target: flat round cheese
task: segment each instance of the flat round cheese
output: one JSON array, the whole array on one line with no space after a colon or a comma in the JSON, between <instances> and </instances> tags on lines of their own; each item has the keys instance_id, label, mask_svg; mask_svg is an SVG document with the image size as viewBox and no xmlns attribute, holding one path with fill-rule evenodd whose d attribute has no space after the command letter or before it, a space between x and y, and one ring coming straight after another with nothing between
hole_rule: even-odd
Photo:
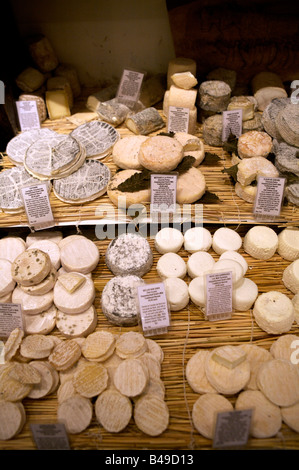
<instances>
[{"instance_id":1,"label":"flat round cheese","mask_svg":"<svg viewBox=\"0 0 299 470\"><path fill-rule=\"evenodd\" d=\"M56 282L57 276L57 272L53 265L48 274L40 283L28 286L26 286L19 284L19 285L24 292L29 294L32 295L43 295L45 294L53 289Z\"/></svg>"},{"instance_id":2,"label":"flat round cheese","mask_svg":"<svg viewBox=\"0 0 299 470\"><path fill-rule=\"evenodd\" d=\"M88 309L84 311L75 315L62 312L58 310L55 321L57 329L59 330L61 334L67 338L85 337L90 334L95 330L97 323L97 313L93 304Z\"/></svg>"},{"instance_id":3,"label":"flat round cheese","mask_svg":"<svg viewBox=\"0 0 299 470\"><path fill-rule=\"evenodd\" d=\"M61 231L57 230L41 230L43 231L34 232L30 232L26 237L26 247L29 248L31 244L37 241L44 240L48 240L58 244L63 238L63 235Z\"/></svg>"},{"instance_id":4,"label":"flat round cheese","mask_svg":"<svg viewBox=\"0 0 299 470\"><path fill-rule=\"evenodd\" d=\"M158 436L162 434L167 428L169 423L169 410L167 405L165 401L158 397L150 394L142 397L136 402L134 409L134 418L136 426L145 434L151 436Z\"/></svg>"},{"instance_id":5,"label":"flat round cheese","mask_svg":"<svg viewBox=\"0 0 299 470\"><path fill-rule=\"evenodd\" d=\"M164 253L172 252L177 253L181 248L183 244L184 237L180 230L170 227L165 227L160 230L156 234L154 242L156 250L161 254L166 254Z\"/></svg>"},{"instance_id":6,"label":"flat round cheese","mask_svg":"<svg viewBox=\"0 0 299 470\"><path fill-rule=\"evenodd\" d=\"M114 144L119 140L120 136L117 130L111 125L106 122L98 120L95 120L82 124L72 131L70 135L78 141L86 150L86 158L102 158L108 154L111 150Z\"/></svg>"},{"instance_id":7,"label":"flat round cheese","mask_svg":"<svg viewBox=\"0 0 299 470\"><path fill-rule=\"evenodd\" d=\"M189 170L183 173L178 176L177 181L176 202L179 204L190 204L195 202L201 198L204 194L206 190L206 181L204 175L198 167L192 166Z\"/></svg>"},{"instance_id":8,"label":"flat round cheese","mask_svg":"<svg viewBox=\"0 0 299 470\"><path fill-rule=\"evenodd\" d=\"M186 368L186 378L189 385L194 392L202 394L209 393L216 393L216 391L208 381L206 376L205 369L205 362L208 355L209 351L205 349L199 349L196 353L191 356L187 363Z\"/></svg>"},{"instance_id":9,"label":"flat round cheese","mask_svg":"<svg viewBox=\"0 0 299 470\"><path fill-rule=\"evenodd\" d=\"M53 302L53 290L47 293L42 296L31 295L24 292L20 287L16 287L12 294L12 302L16 303L21 305L22 313L26 315L35 315L43 312L47 310L52 306Z\"/></svg>"},{"instance_id":10,"label":"flat round cheese","mask_svg":"<svg viewBox=\"0 0 299 470\"><path fill-rule=\"evenodd\" d=\"M220 255L224 252L230 250L237 251L241 248L242 244L242 239L240 235L234 230L227 227L221 227L215 231L213 236L212 247L215 252Z\"/></svg>"},{"instance_id":11,"label":"flat round cheese","mask_svg":"<svg viewBox=\"0 0 299 470\"><path fill-rule=\"evenodd\" d=\"M37 250L43 251L43 252L48 254L49 256L53 267L57 270L60 268L60 250L57 244L57 243L54 242L50 240L38 240L36 241L30 245L30 250L39 249Z\"/></svg>"},{"instance_id":12,"label":"flat round cheese","mask_svg":"<svg viewBox=\"0 0 299 470\"><path fill-rule=\"evenodd\" d=\"M159 135L151 137L141 144L138 158L142 167L154 172L160 172L165 173L174 170L181 161L183 157L183 147L179 141L171 137Z\"/></svg>"},{"instance_id":13,"label":"flat round cheese","mask_svg":"<svg viewBox=\"0 0 299 470\"><path fill-rule=\"evenodd\" d=\"M239 136L237 146L238 150L238 154L240 158L263 157L267 157L272 150L272 139L266 132L256 131L249 131Z\"/></svg>"},{"instance_id":14,"label":"flat round cheese","mask_svg":"<svg viewBox=\"0 0 299 470\"><path fill-rule=\"evenodd\" d=\"M280 334L288 332L290 330L294 320L294 308L291 300L284 294L278 291L270 291L263 293L256 299L253 310L253 314L256 322L260 328L270 334Z\"/></svg>"},{"instance_id":15,"label":"flat round cheese","mask_svg":"<svg viewBox=\"0 0 299 470\"><path fill-rule=\"evenodd\" d=\"M129 398L125 396L116 390L106 390L97 397L95 404L95 414L98 421L101 425L105 429L109 432L116 433L121 432L128 425L130 420L132 416L133 409L132 404Z\"/></svg>"},{"instance_id":16,"label":"flat round cheese","mask_svg":"<svg viewBox=\"0 0 299 470\"><path fill-rule=\"evenodd\" d=\"M63 286L58 280L54 286L53 293L53 299L54 303L58 310L66 314L75 315L83 312L90 308L94 301L95 297L95 288L93 280L89 278L85 277L85 282L78 287L75 291L71 293L66 289Z\"/></svg>"},{"instance_id":17,"label":"flat round cheese","mask_svg":"<svg viewBox=\"0 0 299 470\"><path fill-rule=\"evenodd\" d=\"M22 315L24 326L24 330L28 336L28 334L37 334L46 335L50 333L54 329L56 325L56 320L57 310L54 304L46 310L42 312L33 315L27 314Z\"/></svg>"},{"instance_id":18,"label":"flat round cheese","mask_svg":"<svg viewBox=\"0 0 299 470\"><path fill-rule=\"evenodd\" d=\"M282 417L283 422L293 430L298 433L299 431L299 402L298 402L293 405L285 407L281 407L281 411Z\"/></svg>"},{"instance_id":19,"label":"flat round cheese","mask_svg":"<svg viewBox=\"0 0 299 470\"><path fill-rule=\"evenodd\" d=\"M126 136L117 141L113 146L112 155L113 162L120 168L125 169L142 169L142 165L140 164L138 156L141 144L147 140L148 136L138 135L134 135L130 136Z\"/></svg>"},{"instance_id":20,"label":"flat round cheese","mask_svg":"<svg viewBox=\"0 0 299 470\"><path fill-rule=\"evenodd\" d=\"M96 199L106 193L108 183L111 177L111 173L109 167L101 162L90 158L89 160L85 161L81 167L71 174L63 178L58 179L53 182L53 190L56 197L66 203L79 204Z\"/></svg>"},{"instance_id":21,"label":"flat round cheese","mask_svg":"<svg viewBox=\"0 0 299 470\"><path fill-rule=\"evenodd\" d=\"M242 256L239 252L232 250L227 250L220 255L219 260L224 259L232 259L240 263L243 268L243 275L245 275L248 269L248 264L246 260L243 255Z\"/></svg>"},{"instance_id":22,"label":"flat round cheese","mask_svg":"<svg viewBox=\"0 0 299 470\"><path fill-rule=\"evenodd\" d=\"M275 253L278 246L278 237L276 233L272 228L265 226L255 226L250 228L246 234L243 241L243 247L246 253L247 253L256 259L266 260L271 258Z\"/></svg>"},{"instance_id":23,"label":"flat round cheese","mask_svg":"<svg viewBox=\"0 0 299 470\"><path fill-rule=\"evenodd\" d=\"M237 311L246 311L250 309L253 305L258 295L258 287L255 282L248 278L243 278L240 284L233 288L232 297L232 307Z\"/></svg>"},{"instance_id":24,"label":"flat round cheese","mask_svg":"<svg viewBox=\"0 0 299 470\"><path fill-rule=\"evenodd\" d=\"M203 227L194 227L187 230L184 235L184 249L189 252L193 253L197 251L208 251L212 245L212 236L209 230Z\"/></svg>"},{"instance_id":25,"label":"flat round cheese","mask_svg":"<svg viewBox=\"0 0 299 470\"><path fill-rule=\"evenodd\" d=\"M189 295L188 286L184 280L179 278L168 278L164 280L166 296L169 305L170 311L178 311L184 309L187 305L189 301Z\"/></svg>"},{"instance_id":26,"label":"flat round cheese","mask_svg":"<svg viewBox=\"0 0 299 470\"><path fill-rule=\"evenodd\" d=\"M151 270L153 262L153 254L147 239L136 233L125 233L118 236L113 240L110 243L106 251L105 258L107 266L114 275L131 274L141 277Z\"/></svg>"},{"instance_id":27,"label":"flat round cheese","mask_svg":"<svg viewBox=\"0 0 299 470\"><path fill-rule=\"evenodd\" d=\"M6 152L9 159L13 164L18 165L23 165L27 149L32 144L37 140L44 137L52 137L57 135L56 132L47 128L42 128L40 129L33 129L26 131L20 133L9 141L6 147Z\"/></svg>"},{"instance_id":28,"label":"flat round cheese","mask_svg":"<svg viewBox=\"0 0 299 470\"><path fill-rule=\"evenodd\" d=\"M246 359L250 365L250 381L246 384L245 389L252 390L258 390L257 382L256 379L259 368L262 363L273 359L273 357L269 350L265 349L265 348L253 343L244 343L240 344L240 348L246 353Z\"/></svg>"},{"instance_id":29,"label":"flat round cheese","mask_svg":"<svg viewBox=\"0 0 299 470\"><path fill-rule=\"evenodd\" d=\"M100 258L100 254L97 245L91 240L85 237L83 238L79 238L73 239L68 243L64 244L60 250L60 254L61 264L64 269L69 272L78 272L84 274L92 272L96 267L98 263Z\"/></svg>"},{"instance_id":30,"label":"flat round cheese","mask_svg":"<svg viewBox=\"0 0 299 470\"><path fill-rule=\"evenodd\" d=\"M233 411L233 406L227 398L217 393L208 393L200 396L196 401L193 406L192 411L192 421L197 431L203 436L208 439L213 439L214 435L217 417L217 413L228 412Z\"/></svg>"},{"instance_id":31,"label":"flat round cheese","mask_svg":"<svg viewBox=\"0 0 299 470\"><path fill-rule=\"evenodd\" d=\"M17 402L17 403L4 400L0 401L0 440L5 441L13 438L19 434L22 430L25 424L26 418L25 410L21 402Z\"/></svg>"},{"instance_id":32,"label":"flat round cheese","mask_svg":"<svg viewBox=\"0 0 299 470\"><path fill-rule=\"evenodd\" d=\"M282 277L282 280L284 284L291 292L295 294L299 293L299 259L297 259L284 269Z\"/></svg>"},{"instance_id":33,"label":"flat round cheese","mask_svg":"<svg viewBox=\"0 0 299 470\"><path fill-rule=\"evenodd\" d=\"M205 278L204 276L200 276L191 280L191 281L188 288L191 301L196 305L202 308L204 308L206 303L206 291Z\"/></svg>"},{"instance_id":34,"label":"flat round cheese","mask_svg":"<svg viewBox=\"0 0 299 470\"><path fill-rule=\"evenodd\" d=\"M127 170L121 170L114 175L109 182L107 188L107 194L112 203L121 208L127 208L135 204L140 204L150 202L151 196L150 183L148 175L146 181L139 184L139 180L143 174L140 170L135 170L129 169ZM123 183L127 187L123 188Z\"/></svg>"},{"instance_id":35,"label":"flat round cheese","mask_svg":"<svg viewBox=\"0 0 299 470\"><path fill-rule=\"evenodd\" d=\"M187 270L189 277L194 278L203 275L208 272L212 270L215 264L215 261L211 254L205 251L198 251L192 254L188 259L187 264Z\"/></svg>"},{"instance_id":36,"label":"flat round cheese","mask_svg":"<svg viewBox=\"0 0 299 470\"><path fill-rule=\"evenodd\" d=\"M299 401L299 374L296 366L289 361L281 359L273 359L262 364L257 375L257 383L259 388L270 401L280 407L291 406Z\"/></svg>"},{"instance_id":37,"label":"flat round cheese","mask_svg":"<svg viewBox=\"0 0 299 470\"><path fill-rule=\"evenodd\" d=\"M78 434L84 431L91 423L93 415L93 407L91 402L89 398L84 397L77 394L77 395L70 397L66 400L59 404L57 411L57 419L65 424L66 429L68 433L73 434Z\"/></svg>"},{"instance_id":38,"label":"flat round cheese","mask_svg":"<svg viewBox=\"0 0 299 470\"><path fill-rule=\"evenodd\" d=\"M143 278L133 275L124 275L122 276L115 276L106 283L101 296L101 302L102 312L108 321L119 326L133 326L138 324L138 319L137 286L144 284Z\"/></svg>"},{"instance_id":39,"label":"flat round cheese","mask_svg":"<svg viewBox=\"0 0 299 470\"><path fill-rule=\"evenodd\" d=\"M227 272L231 271L232 273L232 279L233 287L237 287L242 282L243 278L243 268L241 264L237 261L232 259L218 259L220 260L216 261L212 268L212 272Z\"/></svg>"},{"instance_id":40,"label":"flat round cheese","mask_svg":"<svg viewBox=\"0 0 299 470\"><path fill-rule=\"evenodd\" d=\"M187 268L186 263L183 258L176 253L169 252L171 253L166 253L160 257L158 261L156 266L157 272L162 280L167 278L172 277L184 278L187 272Z\"/></svg>"},{"instance_id":41,"label":"flat round cheese","mask_svg":"<svg viewBox=\"0 0 299 470\"><path fill-rule=\"evenodd\" d=\"M12 263L17 257L17 256L24 252L26 248L26 245L24 244L24 240L18 237L7 236L9 237L5 237L0 240L0 258L8 260Z\"/></svg>"},{"instance_id":42,"label":"flat round cheese","mask_svg":"<svg viewBox=\"0 0 299 470\"><path fill-rule=\"evenodd\" d=\"M299 258L299 227L290 227L282 230L278 235L278 243L277 252L285 259L289 261L294 261Z\"/></svg>"},{"instance_id":43,"label":"flat round cheese","mask_svg":"<svg viewBox=\"0 0 299 470\"><path fill-rule=\"evenodd\" d=\"M273 163L269 160L264 157L254 156L254 157L242 159L238 165L237 176L237 181L243 186L247 186L256 181L259 176L268 177L278 177L279 173L277 169Z\"/></svg>"},{"instance_id":44,"label":"flat round cheese","mask_svg":"<svg viewBox=\"0 0 299 470\"><path fill-rule=\"evenodd\" d=\"M12 264L9 260L3 259L0 258L0 296L2 297L6 295L11 293L15 287L16 283L14 279L12 277L12 269L11 271Z\"/></svg>"},{"instance_id":45,"label":"flat round cheese","mask_svg":"<svg viewBox=\"0 0 299 470\"><path fill-rule=\"evenodd\" d=\"M39 283L44 280L51 270L52 266L50 258L48 254L38 249L28 249L19 255L13 261L11 270L13 279L18 283L24 286L31 286Z\"/></svg>"}]
</instances>

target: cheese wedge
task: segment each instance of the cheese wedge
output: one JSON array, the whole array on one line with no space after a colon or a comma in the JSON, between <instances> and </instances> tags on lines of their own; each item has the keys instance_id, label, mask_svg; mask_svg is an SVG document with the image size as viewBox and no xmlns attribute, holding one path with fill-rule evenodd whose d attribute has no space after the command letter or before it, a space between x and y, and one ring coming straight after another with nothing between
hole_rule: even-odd
<instances>
[{"instance_id":1,"label":"cheese wedge","mask_svg":"<svg viewBox=\"0 0 299 470\"><path fill-rule=\"evenodd\" d=\"M50 91L46 91L46 104L50 120L60 119L71 115L67 92L64 90L54 90Z\"/></svg>"},{"instance_id":2,"label":"cheese wedge","mask_svg":"<svg viewBox=\"0 0 299 470\"><path fill-rule=\"evenodd\" d=\"M73 272L68 272L70 273L66 273L59 276L58 280L62 285L69 293L73 293L76 290L86 281L86 277L83 275L79 273Z\"/></svg>"},{"instance_id":3,"label":"cheese wedge","mask_svg":"<svg viewBox=\"0 0 299 470\"><path fill-rule=\"evenodd\" d=\"M213 360L226 367L229 369L233 369L240 364L246 359L246 353L242 349L235 346L226 345L220 348L215 348L215 352L212 356Z\"/></svg>"}]
</instances>

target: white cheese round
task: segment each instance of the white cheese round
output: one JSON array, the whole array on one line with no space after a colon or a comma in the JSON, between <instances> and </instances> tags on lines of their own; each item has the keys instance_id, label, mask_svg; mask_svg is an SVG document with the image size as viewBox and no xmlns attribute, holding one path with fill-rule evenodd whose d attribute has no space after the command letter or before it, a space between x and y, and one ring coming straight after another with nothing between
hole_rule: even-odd
<instances>
[{"instance_id":1,"label":"white cheese round","mask_svg":"<svg viewBox=\"0 0 299 470\"><path fill-rule=\"evenodd\" d=\"M294 308L291 300L283 293L276 291L270 291L260 295L255 302L253 310L253 314L256 322L260 328L270 334L280 334L288 332L290 330L294 320Z\"/></svg>"},{"instance_id":2,"label":"white cheese round","mask_svg":"<svg viewBox=\"0 0 299 470\"><path fill-rule=\"evenodd\" d=\"M81 273L86 274L93 271L96 267L98 263L100 258L100 254L97 246L91 239L85 238L77 238L72 240L64 245L60 250L61 265L66 271L70 272L72 271Z\"/></svg>"},{"instance_id":3,"label":"white cheese round","mask_svg":"<svg viewBox=\"0 0 299 470\"><path fill-rule=\"evenodd\" d=\"M164 280L165 288L166 295L170 310L173 311L178 311L184 309L187 305L189 301L189 297L188 286L185 281L179 278L168 278Z\"/></svg>"},{"instance_id":4,"label":"white cheese round","mask_svg":"<svg viewBox=\"0 0 299 470\"><path fill-rule=\"evenodd\" d=\"M184 249L189 252L193 253L197 251L208 251L212 245L212 236L209 230L203 227L194 227L187 230L184 235Z\"/></svg>"},{"instance_id":5,"label":"white cheese round","mask_svg":"<svg viewBox=\"0 0 299 470\"><path fill-rule=\"evenodd\" d=\"M31 244L37 241L44 240L48 240L58 244L63 238L63 235L61 231L53 230L55 231L49 230L41 230L43 231L33 232L29 233L26 237L26 247L29 248Z\"/></svg>"},{"instance_id":6,"label":"white cheese round","mask_svg":"<svg viewBox=\"0 0 299 470\"><path fill-rule=\"evenodd\" d=\"M26 315L34 315L39 314L47 310L52 306L53 302L53 290L47 293L42 296L36 295L31 295L24 292L21 288L17 286L14 290L12 294L12 302L16 303L21 305L22 313Z\"/></svg>"},{"instance_id":7,"label":"white cheese round","mask_svg":"<svg viewBox=\"0 0 299 470\"><path fill-rule=\"evenodd\" d=\"M224 259L232 259L238 262L242 265L243 269L243 275L245 275L248 269L248 264L245 258L238 252L233 250L229 250L224 252L220 255L219 260Z\"/></svg>"},{"instance_id":8,"label":"white cheese round","mask_svg":"<svg viewBox=\"0 0 299 470\"><path fill-rule=\"evenodd\" d=\"M237 287L233 288L232 297L232 307L237 311L246 311L250 309L253 305L258 295L258 287L255 282L248 278L243 278L241 282Z\"/></svg>"},{"instance_id":9,"label":"white cheese round","mask_svg":"<svg viewBox=\"0 0 299 470\"><path fill-rule=\"evenodd\" d=\"M284 284L291 292L295 294L299 293L299 259L297 259L284 269L282 277L282 280Z\"/></svg>"},{"instance_id":10,"label":"white cheese round","mask_svg":"<svg viewBox=\"0 0 299 470\"><path fill-rule=\"evenodd\" d=\"M67 314L58 310L56 320L56 326L62 335L63 334L65 337L70 338L85 337L94 331L96 327L97 323L97 313L93 304L88 309L80 313L73 315Z\"/></svg>"},{"instance_id":11,"label":"white cheese round","mask_svg":"<svg viewBox=\"0 0 299 470\"><path fill-rule=\"evenodd\" d=\"M180 230L173 228L169 227L165 227L156 233L154 242L156 250L161 254L166 254L164 253L172 252L177 253L181 248L183 244L184 237Z\"/></svg>"},{"instance_id":12,"label":"white cheese round","mask_svg":"<svg viewBox=\"0 0 299 470\"><path fill-rule=\"evenodd\" d=\"M187 270L189 277L194 278L203 275L208 272L211 271L215 264L215 261L211 254L205 251L198 251L190 255L188 259L187 264Z\"/></svg>"},{"instance_id":13,"label":"white cheese round","mask_svg":"<svg viewBox=\"0 0 299 470\"><path fill-rule=\"evenodd\" d=\"M27 335L32 334L37 334L46 335L50 333L55 327L56 323L56 318L57 310L54 304L46 310L41 313L36 314L32 315L28 314L23 314L22 319L23 317L24 330Z\"/></svg>"},{"instance_id":14,"label":"white cheese round","mask_svg":"<svg viewBox=\"0 0 299 470\"><path fill-rule=\"evenodd\" d=\"M141 144L149 137L141 135L135 135L133 136L128 136L124 137L116 142L113 147L112 153L112 157L113 161L119 168L126 169L142 169L142 166L139 161L138 156Z\"/></svg>"},{"instance_id":15,"label":"white cheese round","mask_svg":"<svg viewBox=\"0 0 299 470\"><path fill-rule=\"evenodd\" d=\"M192 279L189 285L188 289L190 298L194 304L200 307L205 307L206 301L206 290L205 277L203 276L199 276L199 277Z\"/></svg>"},{"instance_id":16,"label":"white cheese round","mask_svg":"<svg viewBox=\"0 0 299 470\"><path fill-rule=\"evenodd\" d=\"M285 259L289 261L294 261L299 258L299 228L293 227L295 228L289 227L291 228L286 228L281 231L278 235L278 245L277 252Z\"/></svg>"},{"instance_id":17,"label":"white cheese round","mask_svg":"<svg viewBox=\"0 0 299 470\"><path fill-rule=\"evenodd\" d=\"M237 251L241 248L242 244L242 239L240 235L234 230L226 227L221 227L214 232L212 243L212 247L215 252L220 255L225 251Z\"/></svg>"},{"instance_id":18,"label":"white cheese round","mask_svg":"<svg viewBox=\"0 0 299 470\"><path fill-rule=\"evenodd\" d=\"M212 272L218 272L216 271L225 272L232 271L232 282L234 287L237 287L239 285L243 278L243 268L241 264L237 261L232 259L218 259L220 260L216 261L212 269Z\"/></svg>"},{"instance_id":19,"label":"white cheese round","mask_svg":"<svg viewBox=\"0 0 299 470\"><path fill-rule=\"evenodd\" d=\"M14 279L12 278L12 274L11 270L12 264L9 260L4 259L0 259L0 297L6 296L8 294L12 292L15 287L16 283Z\"/></svg>"},{"instance_id":20,"label":"white cheese round","mask_svg":"<svg viewBox=\"0 0 299 470\"><path fill-rule=\"evenodd\" d=\"M58 280L55 285L53 292L54 296L54 303L58 310L67 314L74 315L81 313L85 311L93 304L95 297L95 289L94 282L90 278L86 277L86 281L73 292L71 293L66 290Z\"/></svg>"},{"instance_id":21,"label":"white cheese round","mask_svg":"<svg viewBox=\"0 0 299 470\"><path fill-rule=\"evenodd\" d=\"M166 253L160 257L157 263L156 269L161 279L165 279L171 277L178 277L183 279L187 272L187 267L185 262L182 257L181 257L176 253Z\"/></svg>"},{"instance_id":22,"label":"white cheese round","mask_svg":"<svg viewBox=\"0 0 299 470\"><path fill-rule=\"evenodd\" d=\"M254 226L248 230L244 238L243 245L244 251L253 257L253 258L257 259L266 260L271 258L275 253L278 246L278 237L276 233L272 228L265 226Z\"/></svg>"},{"instance_id":23,"label":"white cheese round","mask_svg":"<svg viewBox=\"0 0 299 470\"><path fill-rule=\"evenodd\" d=\"M57 244L57 243L54 242L50 240L38 240L36 241L30 245L30 249L32 250L34 249L38 249L48 254L50 258L53 267L57 270L60 268L60 250Z\"/></svg>"}]
</instances>

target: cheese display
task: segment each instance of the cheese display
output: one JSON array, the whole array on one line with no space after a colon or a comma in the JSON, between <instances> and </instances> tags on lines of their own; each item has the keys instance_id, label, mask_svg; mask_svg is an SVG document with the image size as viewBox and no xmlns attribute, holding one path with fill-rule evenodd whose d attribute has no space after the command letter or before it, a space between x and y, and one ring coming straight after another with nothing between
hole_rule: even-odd
<instances>
[{"instance_id":1,"label":"cheese display","mask_svg":"<svg viewBox=\"0 0 299 470\"><path fill-rule=\"evenodd\" d=\"M114 275L125 275L132 274L141 277L151 270L153 262L153 254L148 242L145 238L137 234L131 233L127 233L120 235L110 242L105 255L106 266L111 270Z\"/></svg>"},{"instance_id":2,"label":"cheese display","mask_svg":"<svg viewBox=\"0 0 299 470\"><path fill-rule=\"evenodd\" d=\"M96 120L97 121L92 121L82 124L74 129L70 134L70 136L77 140L86 150L86 158L102 158L108 154L111 150L113 146L118 140L120 137L119 133L115 130L113 126L105 122Z\"/></svg>"},{"instance_id":3,"label":"cheese display","mask_svg":"<svg viewBox=\"0 0 299 470\"><path fill-rule=\"evenodd\" d=\"M273 99L278 98L287 98L287 93L284 87L282 80L278 74L272 72L266 71L262 71L254 76L251 83L253 94L257 101L259 110L263 111Z\"/></svg>"}]
</instances>

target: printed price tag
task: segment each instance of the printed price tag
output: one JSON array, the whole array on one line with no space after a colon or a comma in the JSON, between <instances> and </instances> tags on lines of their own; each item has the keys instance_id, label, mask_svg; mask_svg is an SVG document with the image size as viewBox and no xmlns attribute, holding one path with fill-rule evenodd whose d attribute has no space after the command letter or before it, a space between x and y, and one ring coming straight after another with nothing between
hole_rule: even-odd
<instances>
[{"instance_id":1,"label":"printed price tag","mask_svg":"<svg viewBox=\"0 0 299 470\"><path fill-rule=\"evenodd\" d=\"M176 198L177 178L177 174L151 174L151 202L150 211L155 212L168 213L176 211Z\"/></svg>"},{"instance_id":2,"label":"printed price tag","mask_svg":"<svg viewBox=\"0 0 299 470\"><path fill-rule=\"evenodd\" d=\"M7 338L11 332L16 328L23 330L23 326L22 311L20 304L10 303L0 303L0 338Z\"/></svg>"},{"instance_id":3,"label":"printed price tag","mask_svg":"<svg viewBox=\"0 0 299 470\"><path fill-rule=\"evenodd\" d=\"M145 336L147 336L166 333L170 323L168 304L165 291L164 283L155 283L139 286L137 287L137 291L139 304L140 313L139 314L142 328Z\"/></svg>"},{"instance_id":4,"label":"printed price tag","mask_svg":"<svg viewBox=\"0 0 299 470\"><path fill-rule=\"evenodd\" d=\"M223 111L223 122L222 137L222 141L225 142L227 141L229 136L231 133L238 138L242 133L242 109L239 110Z\"/></svg>"},{"instance_id":5,"label":"printed price tag","mask_svg":"<svg viewBox=\"0 0 299 470\"><path fill-rule=\"evenodd\" d=\"M17 101L16 103L18 115L21 131L25 131L33 129L37 129L41 127L40 124L40 120L37 108L37 105L36 101Z\"/></svg>"},{"instance_id":6,"label":"printed price tag","mask_svg":"<svg viewBox=\"0 0 299 470\"><path fill-rule=\"evenodd\" d=\"M218 413L216 423L214 436L213 443L213 447L228 447L241 446L246 445L249 435L251 423L252 413L252 409L246 410L235 410L230 412L226 412Z\"/></svg>"},{"instance_id":7,"label":"printed price tag","mask_svg":"<svg viewBox=\"0 0 299 470\"><path fill-rule=\"evenodd\" d=\"M285 178L262 177L260 176L257 181L257 191L254 204L254 210L253 208L254 215L260 219L271 220L269 219L274 218L280 214L284 193L285 182Z\"/></svg>"},{"instance_id":8,"label":"printed price tag","mask_svg":"<svg viewBox=\"0 0 299 470\"><path fill-rule=\"evenodd\" d=\"M40 450L69 450L70 448L69 442L65 427L63 423L57 423L41 424L31 423L30 427L34 441L39 451Z\"/></svg>"},{"instance_id":9,"label":"printed price tag","mask_svg":"<svg viewBox=\"0 0 299 470\"><path fill-rule=\"evenodd\" d=\"M38 184L21 188L21 193L24 203L25 209L30 226L37 230L48 228L55 226L55 224L49 199L48 190L46 184Z\"/></svg>"},{"instance_id":10,"label":"printed price tag","mask_svg":"<svg viewBox=\"0 0 299 470\"><path fill-rule=\"evenodd\" d=\"M189 125L189 120L190 112L189 108L177 107L173 106L169 106L168 115L168 121L167 126L168 132L184 132L188 133Z\"/></svg>"},{"instance_id":11,"label":"printed price tag","mask_svg":"<svg viewBox=\"0 0 299 470\"><path fill-rule=\"evenodd\" d=\"M116 97L118 101L126 105L132 109L137 101L138 101L143 80L145 74L140 72L124 69L123 72L118 89Z\"/></svg>"},{"instance_id":12,"label":"printed price tag","mask_svg":"<svg viewBox=\"0 0 299 470\"><path fill-rule=\"evenodd\" d=\"M218 272L206 274L206 308L205 313L208 319L212 321L219 320L229 319L231 317L232 309L232 271L226 272Z\"/></svg>"}]
</instances>

